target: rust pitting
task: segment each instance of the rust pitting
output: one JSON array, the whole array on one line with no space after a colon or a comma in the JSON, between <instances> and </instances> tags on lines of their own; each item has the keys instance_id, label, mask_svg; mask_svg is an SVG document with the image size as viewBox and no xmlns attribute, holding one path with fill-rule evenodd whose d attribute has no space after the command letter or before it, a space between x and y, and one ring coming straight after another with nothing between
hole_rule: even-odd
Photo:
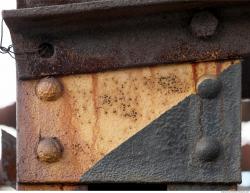
<instances>
[{"instance_id":1,"label":"rust pitting","mask_svg":"<svg viewBox=\"0 0 250 193\"><path fill-rule=\"evenodd\" d=\"M63 90L63 86L62 85L56 78L52 77L46 77L42 79L37 83L35 90L37 96L40 100L47 101L54 101L59 98L62 94Z\"/></svg>"},{"instance_id":2,"label":"rust pitting","mask_svg":"<svg viewBox=\"0 0 250 193\"><path fill-rule=\"evenodd\" d=\"M44 6L59 5L66 4L77 3L86 2L86 0L18 0L17 3L17 7L20 8L28 8Z\"/></svg>"},{"instance_id":3,"label":"rust pitting","mask_svg":"<svg viewBox=\"0 0 250 193\"><path fill-rule=\"evenodd\" d=\"M184 82L181 78L177 76L173 73L169 73L164 75L157 72L155 73L150 67L149 71L150 75L145 75L140 71L140 76L134 77L131 73L128 79L123 80L119 80L115 77L109 77L114 86L112 86L113 90L111 91L108 89L103 93L99 96L100 103L100 107L105 115L112 114L126 118L130 119L132 121L137 121L141 116L139 108L139 104L140 96L136 94L138 87L141 83L146 89L141 90L142 93L145 93L145 95L152 96L152 104L154 104L154 101L152 92L167 95L181 94L187 92L189 88L188 84ZM135 91L127 95L126 91L131 88ZM105 81L109 81L105 79L102 85L105 85ZM110 95L110 93L111 92L114 94Z\"/></svg>"},{"instance_id":4,"label":"rust pitting","mask_svg":"<svg viewBox=\"0 0 250 193\"><path fill-rule=\"evenodd\" d=\"M72 105L73 104L75 99L72 99L69 94L69 91L67 87L65 87L65 91L63 96L62 99L63 100L60 111L60 119L64 121L58 122L60 123L58 127L63 128L63 131L66 131L64 132L59 132L61 140L65 148L65 153L68 157L70 154L70 157L74 156L74 164L72 170L77 171L79 170L81 164L79 159L77 155L81 153L82 153L83 149L86 152L92 151L90 149L84 141L85 140L79 139L79 135L77 135L77 130L79 129L75 127L72 123L72 121L74 113L74 109ZM68 159L63 162L67 164L68 161L73 161ZM74 141L73 142L69 139L74 139ZM82 144L80 146L76 145L78 144ZM78 147L82 146L80 149ZM81 150L81 152L78 151Z\"/></svg>"},{"instance_id":5,"label":"rust pitting","mask_svg":"<svg viewBox=\"0 0 250 193\"><path fill-rule=\"evenodd\" d=\"M62 156L63 150L63 148L59 140L55 137L53 137L48 138L44 138L40 140L37 149L37 155L39 160L41 161L50 163L58 161Z\"/></svg>"},{"instance_id":6,"label":"rust pitting","mask_svg":"<svg viewBox=\"0 0 250 193\"><path fill-rule=\"evenodd\" d=\"M149 15L141 13L140 17L130 17L123 20L113 19L108 22L102 22L102 18L98 21L93 22L85 18L85 12L79 15L79 8L76 14L72 9L66 11L65 15L61 12L55 12L57 20L50 19L50 17L40 18L39 22L33 22L39 15L32 9L28 10L30 19L24 20L16 13L24 14L24 12L11 13L16 17L5 16L6 22L10 28L17 28L18 33L13 30L12 34L15 50L21 51L27 48L37 48L43 42L52 43L56 51L52 58L42 58L37 54L31 54L17 55L18 71L18 79L31 79L51 75L65 75L81 73L93 73L121 68L152 66L159 64L194 62L217 60L234 59L249 55L250 51L250 46L244 42L250 39L249 26L249 11L248 6L243 7L239 6L234 6L235 11L229 12L227 7L219 7L216 15L220 15L220 24L213 37L204 40L193 36L189 28L190 20L195 12L200 10L173 12L162 12L162 10L154 10L155 14ZM21 22L32 29L36 27L38 32L25 31ZM68 21L62 26L62 14ZM81 4L81 9L86 10L85 4ZM52 17L50 8L50 12L45 13ZM102 14L94 14L98 17ZM43 37L50 37L44 40ZM44 25L39 26L40 22ZM175 19L173 23L173 15Z\"/></svg>"},{"instance_id":7,"label":"rust pitting","mask_svg":"<svg viewBox=\"0 0 250 193\"><path fill-rule=\"evenodd\" d=\"M153 80L155 80L155 72L154 67L150 68L149 67L150 73L150 78L151 76ZM151 95L151 101L150 99L152 106L155 106L155 102L154 97L155 96ZM155 82L156 81L151 81L150 87L153 88L155 87ZM152 113L154 113L153 111ZM148 119L150 119L149 117Z\"/></svg>"},{"instance_id":8,"label":"rust pitting","mask_svg":"<svg viewBox=\"0 0 250 193\"><path fill-rule=\"evenodd\" d=\"M186 83L182 81L179 77L174 74L169 74L166 76L160 76L158 79L158 83L162 88L166 89L168 94L179 93L183 93L187 91L187 87Z\"/></svg>"},{"instance_id":9,"label":"rust pitting","mask_svg":"<svg viewBox=\"0 0 250 193\"><path fill-rule=\"evenodd\" d=\"M64 49L60 48L58 52L58 54L56 58L56 63L58 64L58 68L62 68L62 70L70 69L72 73L76 72L80 73L81 72L81 68L85 68L87 73L89 72L93 72L107 70L117 67L116 63L118 63L115 59L114 57L104 56L95 57L91 56L85 56L73 50L69 49Z\"/></svg>"},{"instance_id":10,"label":"rust pitting","mask_svg":"<svg viewBox=\"0 0 250 193\"><path fill-rule=\"evenodd\" d=\"M130 119L132 121L137 121L138 119L139 113L137 109L138 109L138 97L130 94L128 95L126 92L127 90L135 85L137 85L137 78L132 78L130 74L129 78L122 81L118 79L115 77L111 77L110 79L114 86L113 87L114 91L110 91L108 88L102 95L99 96L100 104L100 108L103 109L104 114L107 115L110 113L119 116ZM113 92L113 95L110 95L110 92ZM105 81L101 84L105 85Z\"/></svg>"},{"instance_id":11,"label":"rust pitting","mask_svg":"<svg viewBox=\"0 0 250 193\"><path fill-rule=\"evenodd\" d=\"M190 27L193 34L194 35L199 38L208 38L214 35L215 35L219 22L217 18L210 12L206 11L202 11L197 13L193 16L193 17L190 24Z\"/></svg>"},{"instance_id":12,"label":"rust pitting","mask_svg":"<svg viewBox=\"0 0 250 193\"><path fill-rule=\"evenodd\" d=\"M93 105L95 113L95 123L94 125L92 137L93 137L92 142L91 149L94 151L96 147L97 136L98 136L100 128L99 123L99 109L97 93L98 91L98 78L96 74L92 74L94 75L91 75L92 81L92 97Z\"/></svg>"}]
</instances>

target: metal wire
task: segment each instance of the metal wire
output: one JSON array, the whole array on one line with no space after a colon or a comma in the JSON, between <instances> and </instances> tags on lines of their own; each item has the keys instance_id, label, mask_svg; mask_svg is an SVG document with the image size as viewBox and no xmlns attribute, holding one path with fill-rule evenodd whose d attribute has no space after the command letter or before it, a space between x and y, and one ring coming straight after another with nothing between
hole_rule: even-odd
<instances>
[{"instance_id":1,"label":"metal wire","mask_svg":"<svg viewBox=\"0 0 250 193\"><path fill-rule=\"evenodd\" d=\"M0 32L1 30L0 45L0 53L3 54L8 54L11 58L15 59L15 55L19 55L30 54L38 53L39 51L43 51L44 47L38 48L39 49L28 50L24 50L21 52L15 52L13 49L13 45L9 45L8 47L4 47L2 43L3 43L3 24L4 20L2 18L1 24L1 28Z\"/></svg>"}]
</instances>

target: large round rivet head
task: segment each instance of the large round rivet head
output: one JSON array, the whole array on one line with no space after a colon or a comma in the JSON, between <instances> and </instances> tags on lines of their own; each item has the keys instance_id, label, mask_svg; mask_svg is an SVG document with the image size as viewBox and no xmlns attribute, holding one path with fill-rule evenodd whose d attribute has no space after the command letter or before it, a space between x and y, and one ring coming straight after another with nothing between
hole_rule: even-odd
<instances>
[{"instance_id":1,"label":"large round rivet head","mask_svg":"<svg viewBox=\"0 0 250 193\"><path fill-rule=\"evenodd\" d=\"M201 11L203 12L196 13L193 17L191 21L190 26L192 32L196 37L201 38L206 38L210 37L215 34L218 24L218 19L211 13L207 11Z\"/></svg>"},{"instance_id":2,"label":"large round rivet head","mask_svg":"<svg viewBox=\"0 0 250 193\"><path fill-rule=\"evenodd\" d=\"M58 161L61 158L63 150L62 146L57 138L52 138L52 137L50 138L45 138L40 141L39 142L37 149L37 155L39 160L41 161L50 163Z\"/></svg>"},{"instance_id":3,"label":"large round rivet head","mask_svg":"<svg viewBox=\"0 0 250 193\"><path fill-rule=\"evenodd\" d=\"M36 88L36 94L38 98L44 101L53 101L57 99L62 95L62 91L63 89L61 83L56 79L52 77L47 77L42 79L37 83Z\"/></svg>"},{"instance_id":4,"label":"large round rivet head","mask_svg":"<svg viewBox=\"0 0 250 193\"><path fill-rule=\"evenodd\" d=\"M197 84L196 88L198 93L200 97L210 99L215 98L220 92L222 87L222 83L221 82L216 76L212 75L205 75L201 77L200 78Z\"/></svg>"},{"instance_id":5,"label":"large round rivet head","mask_svg":"<svg viewBox=\"0 0 250 193\"><path fill-rule=\"evenodd\" d=\"M197 142L195 152L196 155L200 161L205 161L207 162L215 160L219 155L220 154L221 146L219 142L216 138L208 137L203 137Z\"/></svg>"}]
</instances>

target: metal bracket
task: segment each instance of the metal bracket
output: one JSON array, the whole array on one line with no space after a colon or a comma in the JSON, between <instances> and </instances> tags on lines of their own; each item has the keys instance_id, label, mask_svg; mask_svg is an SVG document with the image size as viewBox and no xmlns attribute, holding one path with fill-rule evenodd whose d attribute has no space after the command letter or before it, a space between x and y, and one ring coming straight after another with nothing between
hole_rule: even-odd
<instances>
[{"instance_id":1,"label":"metal bracket","mask_svg":"<svg viewBox=\"0 0 250 193\"><path fill-rule=\"evenodd\" d=\"M82 176L81 182L88 183L139 183L186 183L190 182L195 183L236 183L241 181L240 164L240 132L241 128L240 117L240 85L241 65L233 65L223 72L216 81L205 81L198 89L199 95L192 95L184 100L176 106L162 115L135 135L122 144L102 159L92 168ZM216 86L218 82L222 83L220 87ZM212 96L210 90L214 91ZM205 91L207 95L203 95ZM219 90L213 88L220 88Z\"/></svg>"}]
</instances>

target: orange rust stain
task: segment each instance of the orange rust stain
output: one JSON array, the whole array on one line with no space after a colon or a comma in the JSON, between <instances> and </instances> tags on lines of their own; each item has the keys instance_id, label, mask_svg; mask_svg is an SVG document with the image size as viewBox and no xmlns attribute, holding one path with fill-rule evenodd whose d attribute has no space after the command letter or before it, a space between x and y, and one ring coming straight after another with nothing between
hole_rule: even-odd
<instances>
[{"instance_id":1,"label":"orange rust stain","mask_svg":"<svg viewBox=\"0 0 250 193\"><path fill-rule=\"evenodd\" d=\"M205 74L209 73L208 72L208 67L209 63L206 63L205 66Z\"/></svg>"},{"instance_id":2,"label":"orange rust stain","mask_svg":"<svg viewBox=\"0 0 250 193\"><path fill-rule=\"evenodd\" d=\"M66 124L68 129L67 132L67 134L65 134L61 137L64 139L63 141L67 141L67 146L70 146L71 151L69 152L72 156L76 155L78 153L73 147L72 149L72 143L70 140L64 140L66 139L74 139L74 143L78 143L80 144L77 133L77 128L75 128L71 122L73 114L73 110L74 111L71 105L71 101L72 99L70 95L68 90L65 87L64 89L65 91L62 98L63 102L62 109L63 115L62 117L61 128L64 128ZM76 159L74 159L74 164L72 167L76 172L78 168L79 168L81 164L77 158L78 157L76 156ZM58 170L62 173L59 175L63 176L63 171Z\"/></svg>"},{"instance_id":3,"label":"orange rust stain","mask_svg":"<svg viewBox=\"0 0 250 193\"><path fill-rule=\"evenodd\" d=\"M222 67L222 63L218 62L217 64L216 62L216 75L219 75L221 71Z\"/></svg>"},{"instance_id":4,"label":"orange rust stain","mask_svg":"<svg viewBox=\"0 0 250 193\"><path fill-rule=\"evenodd\" d=\"M196 85L198 80L198 76L196 66L198 64L193 63L192 66L192 71L194 83L195 92L196 90Z\"/></svg>"},{"instance_id":5,"label":"orange rust stain","mask_svg":"<svg viewBox=\"0 0 250 193\"><path fill-rule=\"evenodd\" d=\"M96 142L97 140L97 135L98 137L100 127L99 126L99 119L98 102L97 94L98 88L98 76L96 74L92 74L94 75L91 75L92 81L92 97L93 103L95 114L95 122L93 130L93 135L92 144L91 148L93 152L95 149Z\"/></svg>"},{"instance_id":6,"label":"orange rust stain","mask_svg":"<svg viewBox=\"0 0 250 193\"><path fill-rule=\"evenodd\" d=\"M154 82L155 79L155 75L154 68L149 68L150 72L150 76ZM152 106L155 106L155 100L154 102L155 97L152 93L151 97L150 101L151 101Z\"/></svg>"},{"instance_id":7,"label":"orange rust stain","mask_svg":"<svg viewBox=\"0 0 250 193\"><path fill-rule=\"evenodd\" d=\"M27 81L24 86L19 86L18 106L19 128L26 128L18 133L19 141L19 160L22 164L18 166L22 182L28 182L31 180L35 182L43 181L50 182L78 182L81 175L91 167L99 160L108 153L148 124L194 91L196 86L192 87L204 73L204 69L207 69L207 73L215 74L217 66L212 62L208 63L178 65L179 71L173 66L155 67L147 69L142 75L139 69L126 70L118 76L119 71L95 74L79 75L82 79L76 80L76 76L68 77L63 77L61 80L65 88L63 96L53 103L44 103L37 99L34 92L34 83ZM65 150L62 160L52 166L43 164L37 161L34 151L34 147L37 143L39 129L41 129L41 135L55 136L59 138ZM106 108L102 102L102 97L105 94L112 98L111 102L117 100L114 105L107 110L108 114L104 115ZM140 116L137 121L132 120L125 116L120 106L124 103L131 106L126 106L126 113L131 111L133 116L137 111L136 118ZM82 112L79 110L83 104L89 108L84 112L89 113L88 118L78 117L75 116ZM216 71L222 71L231 65L229 62L222 62ZM82 86L73 87L72 80L77 81L81 81ZM88 100L82 99L81 96L85 91L89 91ZM162 82L165 87L158 84L158 80L162 77L169 81ZM85 130L84 122L91 120L89 127ZM115 83L110 80L111 74L115 79ZM85 140L84 136L89 136L90 139ZM42 126L41 119L46 122ZM116 115L108 112L114 112L115 107ZM126 123L126 127L119 126ZM112 127L105 127L105 125L111 125ZM177 82L176 77L181 77ZM123 100L119 103L119 97ZM28 137L29 143L25 142ZM123 116L116 116L120 113ZM187 86L183 86L186 82ZM103 86L105 81L106 86Z\"/></svg>"}]
</instances>

